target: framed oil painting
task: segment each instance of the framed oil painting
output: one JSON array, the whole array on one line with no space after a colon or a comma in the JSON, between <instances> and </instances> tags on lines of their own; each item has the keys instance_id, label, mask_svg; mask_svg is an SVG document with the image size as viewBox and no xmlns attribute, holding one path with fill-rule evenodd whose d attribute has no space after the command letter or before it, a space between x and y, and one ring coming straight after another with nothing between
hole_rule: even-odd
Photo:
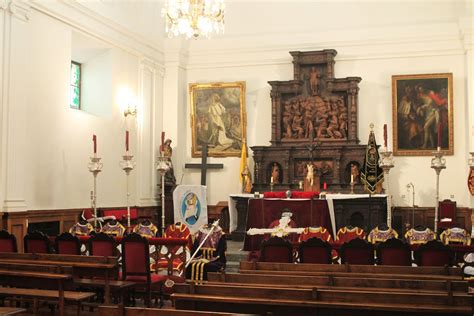
<instances>
[{"instance_id":1,"label":"framed oil painting","mask_svg":"<svg viewBox=\"0 0 474 316\"><path fill-rule=\"evenodd\" d=\"M207 143L208 149L208 156L213 157L240 157L242 145L246 137L245 85L245 82L232 82L230 83L205 83L207 84L194 83L189 85L191 109L192 145L192 157L202 157L202 146Z\"/></svg>"},{"instance_id":2,"label":"framed oil painting","mask_svg":"<svg viewBox=\"0 0 474 316\"><path fill-rule=\"evenodd\" d=\"M453 155L454 151L453 144L453 79L451 73L443 73L439 74L399 75L392 76L393 124L394 156L432 156L434 151L439 147L444 155Z\"/></svg>"}]
</instances>

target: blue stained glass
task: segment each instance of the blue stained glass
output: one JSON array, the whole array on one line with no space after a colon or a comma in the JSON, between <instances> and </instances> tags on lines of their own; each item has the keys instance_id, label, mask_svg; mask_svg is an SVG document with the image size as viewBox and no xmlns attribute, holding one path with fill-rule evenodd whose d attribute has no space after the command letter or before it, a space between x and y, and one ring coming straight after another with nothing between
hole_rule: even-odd
<instances>
[{"instance_id":1,"label":"blue stained glass","mask_svg":"<svg viewBox=\"0 0 474 316\"><path fill-rule=\"evenodd\" d=\"M80 109L81 93L81 64L72 61L71 63L70 74L70 100L69 104L71 108L76 109Z\"/></svg>"}]
</instances>

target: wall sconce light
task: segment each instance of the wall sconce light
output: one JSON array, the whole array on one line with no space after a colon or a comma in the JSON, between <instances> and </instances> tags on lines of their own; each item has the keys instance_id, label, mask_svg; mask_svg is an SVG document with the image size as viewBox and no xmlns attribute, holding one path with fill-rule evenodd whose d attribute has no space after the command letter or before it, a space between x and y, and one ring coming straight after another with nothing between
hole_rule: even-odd
<instances>
[{"instance_id":1,"label":"wall sconce light","mask_svg":"<svg viewBox=\"0 0 474 316\"><path fill-rule=\"evenodd\" d=\"M129 104L124 111L124 116L127 117L130 115L132 116L136 116L137 114L137 107L133 105L131 105Z\"/></svg>"}]
</instances>

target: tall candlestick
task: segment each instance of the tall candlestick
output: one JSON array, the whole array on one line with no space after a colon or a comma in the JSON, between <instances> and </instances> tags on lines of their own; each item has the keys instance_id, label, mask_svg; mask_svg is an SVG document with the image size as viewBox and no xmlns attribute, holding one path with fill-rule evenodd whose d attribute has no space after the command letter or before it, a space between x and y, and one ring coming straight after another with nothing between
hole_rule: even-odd
<instances>
[{"instance_id":1,"label":"tall candlestick","mask_svg":"<svg viewBox=\"0 0 474 316\"><path fill-rule=\"evenodd\" d=\"M95 155L97 152L97 138L95 134L93 134L93 139L92 137L93 143L93 151Z\"/></svg>"},{"instance_id":2,"label":"tall candlestick","mask_svg":"<svg viewBox=\"0 0 474 316\"><path fill-rule=\"evenodd\" d=\"M437 131L438 131L437 143L438 151L440 150L441 146L441 123L442 122L438 123L438 127Z\"/></svg>"},{"instance_id":3,"label":"tall candlestick","mask_svg":"<svg viewBox=\"0 0 474 316\"><path fill-rule=\"evenodd\" d=\"M127 129L126 133L125 144L126 150L128 153L129 149L129 132Z\"/></svg>"},{"instance_id":4,"label":"tall candlestick","mask_svg":"<svg viewBox=\"0 0 474 316\"><path fill-rule=\"evenodd\" d=\"M387 124L384 124L383 131L384 135L383 133L384 141L384 147L387 148Z\"/></svg>"}]
</instances>

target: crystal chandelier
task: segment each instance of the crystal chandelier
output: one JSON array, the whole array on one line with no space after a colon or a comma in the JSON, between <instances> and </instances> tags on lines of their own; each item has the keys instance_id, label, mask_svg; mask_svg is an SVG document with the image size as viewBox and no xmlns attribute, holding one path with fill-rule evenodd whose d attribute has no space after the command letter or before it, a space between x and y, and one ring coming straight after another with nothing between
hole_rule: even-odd
<instances>
[{"instance_id":1,"label":"crystal chandelier","mask_svg":"<svg viewBox=\"0 0 474 316\"><path fill-rule=\"evenodd\" d=\"M162 11L162 15L165 19L165 29L169 38L184 34L187 38L203 36L209 38L212 32L219 33L224 32L224 19L225 7L224 0L166 0Z\"/></svg>"}]
</instances>

